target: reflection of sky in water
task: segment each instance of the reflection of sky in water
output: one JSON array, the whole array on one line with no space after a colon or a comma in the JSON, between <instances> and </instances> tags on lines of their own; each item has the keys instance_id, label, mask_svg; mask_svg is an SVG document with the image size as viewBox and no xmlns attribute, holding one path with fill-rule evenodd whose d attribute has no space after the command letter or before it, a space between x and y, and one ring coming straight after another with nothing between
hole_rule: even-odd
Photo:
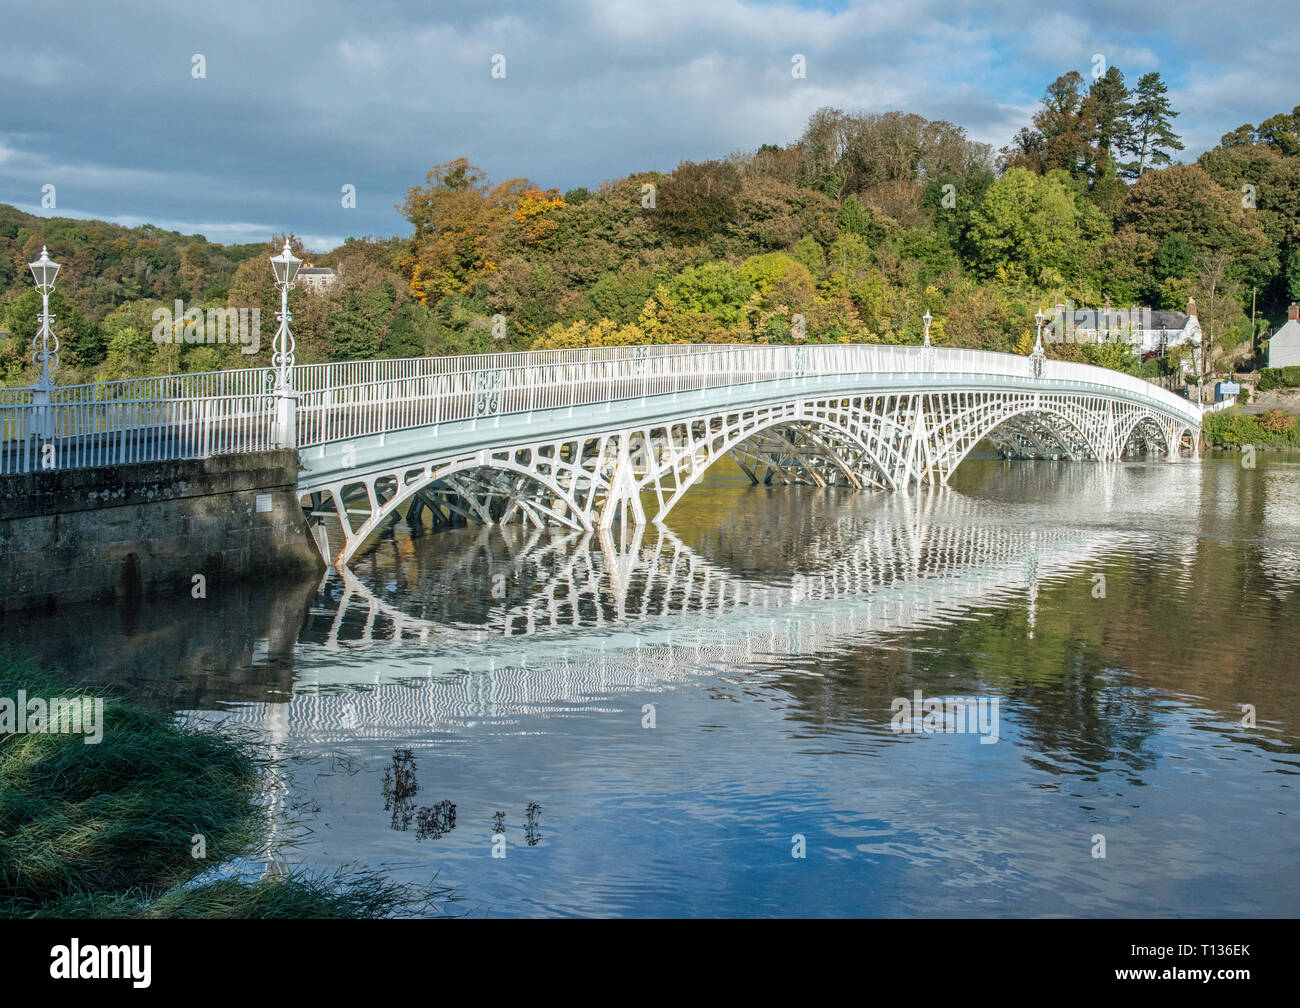
<instances>
[{"instance_id":1,"label":"reflection of sky in water","mask_svg":"<svg viewBox=\"0 0 1300 1008\"><path fill-rule=\"evenodd\" d=\"M437 868L442 882L458 887L475 913L946 914L999 913L1293 913L1297 889L1275 869L1294 860L1295 838L1285 827L1297 806L1284 774L1295 774L1295 755L1269 752L1209 713L1145 690L1128 690L1125 701L1150 721L1147 735L1089 763L1070 751L1080 740L1061 737L1051 752L1023 725L1024 704L1005 696L998 745L980 745L976 735L894 737L884 712L815 719L779 686L732 667L704 667L674 688L555 703L519 704L513 715L474 717L436 728L371 725L363 702L357 731L315 743L290 733L287 749L299 753L348 753L368 768L363 773L322 775L324 760L298 768L299 783L323 808L306 851L327 865L357 859L402 861L413 879ZM414 749L426 803L450 797L458 806L458 829L430 844L390 830L379 803L379 770L396 745ZM504 863L489 858L491 818L505 810L510 853ZM541 845L523 845L523 807L531 800L543 804ZM1108 858L1094 862L1088 850L1095 832L1107 834ZM807 837L808 859L790 859L791 837ZM656 704L656 728L641 728L643 702ZM421 686L389 686L410 697L418 705Z\"/></svg>"},{"instance_id":2,"label":"reflection of sky in water","mask_svg":"<svg viewBox=\"0 0 1300 1008\"><path fill-rule=\"evenodd\" d=\"M1259 570L1268 556L1296 557L1300 531L1295 512L1241 508L1259 486L1230 467L1012 467L975 464L957 491L915 499L716 491L663 532L619 542L521 539L512 532L464 530L413 544L399 536L317 600L294 662L298 693L278 734L286 751L310 757L295 779L323 810L304 852L324 864L385 860L414 880L436 869L473 914L1294 914L1300 886L1278 870L1296 860L1296 663L1294 570ZM919 689L928 696L994 696L1001 702L998 745L969 734L898 736L889 731L889 700ZM379 796L380 772L396 746L414 750L424 802L456 801L458 828L431 842L389 829ZM493 813L506 812L507 859L490 858ZM1265 480L1268 501L1296 493L1300 470ZM524 807L541 803L540 843L526 846ZM487 586L497 571L510 570L511 595L495 599ZM1240 728L1239 702L1257 703L1260 729ZM253 704L228 711L236 720L259 722L268 710ZM342 752L365 771L321 773ZM1272 600L1263 607L1234 588L1240 578ZM589 602L557 611L552 601L577 593ZM1094 572L1106 575L1106 600L1093 599ZM807 858L791 858L793 835L806 837ZM1092 858L1095 833L1106 835L1107 858ZM655 705L655 728L642 728L643 704ZM1286 533L1259 543L1264 525Z\"/></svg>"},{"instance_id":3,"label":"reflection of sky in water","mask_svg":"<svg viewBox=\"0 0 1300 1008\"><path fill-rule=\"evenodd\" d=\"M969 461L945 493L883 495L738 487L721 475L679 504L670 529L605 540L465 528L413 540L402 530L319 591L278 592L270 602L217 601L200 619L170 608L141 613L130 631L84 622L65 653L159 700L252 726L287 763L293 784L282 805L305 817L291 859L388 865L400 877L454 886L470 914L1289 915L1300 909L1296 740L1300 732L1300 466L1294 457L1261 455L1253 472L1230 456L1201 464L1096 466ZM914 694L999 699L999 743L970 734L899 736L890 731L890 700ZM435 840L391 829L380 788L395 748L414 751L422 806L456 802L456 827ZM504 812L508 857L491 858L493 814ZM527 803L540 803L536 846L525 844ZM1257 707L1258 729L1239 726L1243 703ZM791 859L792 835L806 836L807 858ZM1107 859L1092 858L1093 834L1106 834ZM655 728L642 728L644 704L655 705Z\"/></svg>"}]
</instances>

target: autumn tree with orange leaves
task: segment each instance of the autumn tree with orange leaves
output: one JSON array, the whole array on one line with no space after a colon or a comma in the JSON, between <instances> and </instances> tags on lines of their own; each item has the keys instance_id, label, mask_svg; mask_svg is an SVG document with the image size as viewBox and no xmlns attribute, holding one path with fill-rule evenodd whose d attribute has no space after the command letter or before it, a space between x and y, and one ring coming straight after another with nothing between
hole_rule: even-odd
<instances>
[{"instance_id":1,"label":"autumn tree with orange leaves","mask_svg":"<svg viewBox=\"0 0 1300 1008\"><path fill-rule=\"evenodd\" d=\"M526 179L516 178L491 187L483 171L462 157L434 167L426 176L426 185L411 187L401 210L414 227L411 252L401 263L412 291L421 303L436 302L448 294L468 293L483 276L495 269L500 261L505 228L511 223L525 193L537 191Z\"/></svg>"}]
</instances>

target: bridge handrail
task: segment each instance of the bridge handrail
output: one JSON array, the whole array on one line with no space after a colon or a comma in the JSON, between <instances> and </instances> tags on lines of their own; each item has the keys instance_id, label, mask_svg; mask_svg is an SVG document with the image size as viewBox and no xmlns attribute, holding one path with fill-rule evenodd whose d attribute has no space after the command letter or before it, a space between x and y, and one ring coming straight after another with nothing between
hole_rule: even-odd
<instances>
[{"instance_id":1,"label":"bridge handrail","mask_svg":"<svg viewBox=\"0 0 1300 1008\"><path fill-rule=\"evenodd\" d=\"M1039 389L1126 396L1198 428L1202 408L1139 378L1091 365L1047 359L1037 377L1031 357L959 348L848 344L751 345L739 344L665 344L647 347L598 348L304 365L295 369L298 447L437 423L610 402L779 379L866 375L929 375L942 382L973 385L996 377L1030 379ZM0 390L0 471L32 471L22 446L39 434L109 464L260 450L273 446L276 435L272 372L264 367L61 387L45 410L34 406L32 389Z\"/></svg>"},{"instance_id":2,"label":"bridge handrail","mask_svg":"<svg viewBox=\"0 0 1300 1008\"><path fill-rule=\"evenodd\" d=\"M48 406L0 405L0 475L60 469L206 458L218 455L264 451L276 448L274 398L262 393L252 395L112 401L52 402Z\"/></svg>"},{"instance_id":3,"label":"bridge handrail","mask_svg":"<svg viewBox=\"0 0 1300 1008\"><path fill-rule=\"evenodd\" d=\"M308 392L331 387L480 370L492 370L543 363L580 363L622 359L647 355L680 354L688 344L666 344L649 347L609 347L433 357L393 358L359 361L300 364L293 368L295 390ZM267 366L113 380L56 387L52 396L56 402L104 402L179 399L225 395L248 395L270 390L275 373ZM8 404L7 396L30 401L30 388L0 389L0 405Z\"/></svg>"},{"instance_id":4,"label":"bridge handrail","mask_svg":"<svg viewBox=\"0 0 1300 1008\"><path fill-rule=\"evenodd\" d=\"M367 384L463 373L488 372L562 364L602 364L663 357L690 358L721 351L804 350L814 352L837 348L874 351L907 362L925 352L921 346L880 344L806 344L799 346L740 344L659 344L646 346L589 348L432 357L401 358L297 365L294 369L294 389L300 393ZM57 387L52 395L55 402L107 402L202 398L226 395L253 395L271 391L274 372L263 367L137 378ZM1137 377L1090 365L1049 359L1047 366L1053 372L1077 370L1080 376L1093 372L1105 379L1090 383L1120 386L1143 394L1152 389L1173 408L1186 401ZM931 349L936 362L954 353L975 361L988 360L993 368L957 368L962 373L1006 373L1009 359L1028 363L1030 359L992 351L938 347ZM0 389L0 406L30 402L30 388Z\"/></svg>"},{"instance_id":5,"label":"bridge handrail","mask_svg":"<svg viewBox=\"0 0 1300 1008\"><path fill-rule=\"evenodd\" d=\"M477 370L457 370L386 381L339 385L299 395L299 446L431 424L570 406L579 406L768 380L864 373L931 374L946 380L1003 377L1034 378L1032 359L989 351L903 346L830 344L796 346L720 344L677 346L653 356L626 356L553 363L530 356L527 365ZM1141 379L1103 368L1070 362L1046 361L1040 380L1051 387L1076 386L1104 394L1120 390L1199 427L1200 411L1196 406Z\"/></svg>"}]
</instances>

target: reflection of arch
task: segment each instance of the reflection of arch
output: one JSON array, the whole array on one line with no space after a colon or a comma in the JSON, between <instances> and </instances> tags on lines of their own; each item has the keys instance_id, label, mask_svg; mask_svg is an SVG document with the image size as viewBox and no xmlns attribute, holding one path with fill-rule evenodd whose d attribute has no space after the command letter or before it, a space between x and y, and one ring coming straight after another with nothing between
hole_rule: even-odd
<instances>
[{"instance_id":1,"label":"reflection of arch","mask_svg":"<svg viewBox=\"0 0 1300 1008\"><path fill-rule=\"evenodd\" d=\"M971 502L940 487L921 496L899 495L899 507L848 524L831 555L776 578L736 571L687 545L667 527L635 530L630 543L619 544L606 532L558 534L499 529L504 545L519 538L502 559L513 587L508 597L487 594L489 567L471 572L453 561L420 586L432 598L450 597L471 576L481 578L481 607L473 613L459 606L431 615L424 606L413 611L388 595L394 585L416 581L393 573L415 560L394 550L389 566L362 578L345 568L327 576L325 585L337 578L336 602L314 628L312 642L331 650L386 641L420 642L421 666L433 661L517 662L528 667L556 653L555 632L580 653L599 650L612 627L636 627L637 646L655 648L693 627L715 642L730 633L768 632L772 619L792 619L803 643L847 632L837 613L856 612L860 630L914 627L964 601L984 603L1002 592L1035 592L1036 580L1055 570L1077 570L1080 561L1096 556L1104 537L1062 522L1045 528L995 524L973 530L969 522Z\"/></svg>"}]
</instances>

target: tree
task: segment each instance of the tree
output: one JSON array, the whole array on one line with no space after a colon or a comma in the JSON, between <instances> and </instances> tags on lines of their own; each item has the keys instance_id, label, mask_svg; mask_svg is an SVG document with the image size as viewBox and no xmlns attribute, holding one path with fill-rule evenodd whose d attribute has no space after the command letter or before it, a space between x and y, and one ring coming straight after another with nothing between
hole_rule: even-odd
<instances>
[{"instance_id":1,"label":"tree","mask_svg":"<svg viewBox=\"0 0 1300 1008\"><path fill-rule=\"evenodd\" d=\"M721 261L686 269L668 285L668 292L672 300L685 312L710 315L725 325L734 325L744 318L746 305L755 288L742 271Z\"/></svg>"},{"instance_id":2,"label":"tree","mask_svg":"<svg viewBox=\"0 0 1300 1008\"><path fill-rule=\"evenodd\" d=\"M793 251L793 257L803 265L813 277L819 277L825 272L826 264L824 251L819 243L811 236L805 235L796 244Z\"/></svg>"},{"instance_id":3,"label":"tree","mask_svg":"<svg viewBox=\"0 0 1300 1008\"><path fill-rule=\"evenodd\" d=\"M1273 271L1269 264L1269 243L1254 212L1243 207L1241 197L1221 187L1197 166L1177 165L1158 172L1147 172L1130 188L1120 221L1133 226L1159 244L1175 234L1184 236L1198 251L1227 250L1233 257L1231 272L1236 276L1256 276Z\"/></svg>"},{"instance_id":4,"label":"tree","mask_svg":"<svg viewBox=\"0 0 1300 1008\"><path fill-rule=\"evenodd\" d=\"M1107 223L1097 208L1081 203L1068 186L1068 176L1058 171L1041 178L1022 168L1013 168L990 186L981 204L972 212L969 239L974 256L971 268L987 277L1008 281L1024 279L1037 283L1049 279L1047 270L1065 279L1078 278L1093 247L1107 236Z\"/></svg>"},{"instance_id":5,"label":"tree","mask_svg":"<svg viewBox=\"0 0 1300 1008\"><path fill-rule=\"evenodd\" d=\"M170 311L173 306L149 301L125 302L106 317L103 326L107 341L107 356L102 369L96 377L102 380L117 380L153 374L173 374L180 371L180 343L156 343L153 338L154 320L152 312L161 305Z\"/></svg>"},{"instance_id":6,"label":"tree","mask_svg":"<svg viewBox=\"0 0 1300 1008\"><path fill-rule=\"evenodd\" d=\"M196 301L202 298L209 282L211 264L205 242L194 241L185 246L182 252L178 279L182 288L189 297Z\"/></svg>"},{"instance_id":7,"label":"tree","mask_svg":"<svg viewBox=\"0 0 1300 1008\"><path fill-rule=\"evenodd\" d=\"M1231 324L1242 317L1241 305L1237 299L1238 287L1230 274L1233 258L1229 251L1221 249L1203 252L1196 262L1195 289L1201 294L1203 311L1199 313L1201 332L1198 378L1199 386L1211 372L1211 356L1215 347L1224 348L1219 344L1228 342L1231 335Z\"/></svg>"},{"instance_id":8,"label":"tree","mask_svg":"<svg viewBox=\"0 0 1300 1008\"><path fill-rule=\"evenodd\" d=\"M1133 108L1123 74L1117 67L1110 66L1105 74L1095 80L1090 89L1087 104L1087 110L1095 124L1096 144L1104 155L1111 155L1131 142L1130 135L1132 127L1130 120Z\"/></svg>"},{"instance_id":9,"label":"tree","mask_svg":"<svg viewBox=\"0 0 1300 1008\"><path fill-rule=\"evenodd\" d=\"M1037 173L1042 173L1045 150L1045 139L1041 133L1028 127L1021 127L1010 143L1000 151L1000 162L1005 168L1018 167Z\"/></svg>"},{"instance_id":10,"label":"tree","mask_svg":"<svg viewBox=\"0 0 1300 1008\"><path fill-rule=\"evenodd\" d=\"M628 267L616 273L606 273L587 292L587 297L597 317L605 317L621 324L628 324L636 319L648 299L653 295L657 283L653 272Z\"/></svg>"},{"instance_id":11,"label":"tree","mask_svg":"<svg viewBox=\"0 0 1300 1008\"><path fill-rule=\"evenodd\" d=\"M1253 145L1256 141L1255 128L1252 124L1245 124L1232 131L1223 135L1220 140L1220 147L1225 148Z\"/></svg>"},{"instance_id":12,"label":"tree","mask_svg":"<svg viewBox=\"0 0 1300 1008\"><path fill-rule=\"evenodd\" d=\"M1260 419L1260 426L1262 430L1271 435L1286 435L1295 429L1297 418L1295 414L1291 414L1280 408L1275 408L1267 411Z\"/></svg>"},{"instance_id":13,"label":"tree","mask_svg":"<svg viewBox=\"0 0 1300 1008\"><path fill-rule=\"evenodd\" d=\"M1099 161L1096 148L1097 132L1094 103L1082 93L1083 78L1077 71L1070 71L1051 82L1046 89L1038 111L1034 115L1032 129L1022 128L1010 147L1004 151L1004 160L1009 167L1019 167L1040 174L1059 169L1075 177L1087 177Z\"/></svg>"},{"instance_id":14,"label":"tree","mask_svg":"<svg viewBox=\"0 0 1300 1008\"><path fill-rule=\"evenodd\" d=\"M502 232L518 208L523 194L534 188L524 179L513 179L492 188L483 172L463 157L437 166L426 175L426 185L411 188L401 209L414 228L412 253L404 264L412 291L422 302L469 291L477 280L500 261Z\"/></svg>"},{"instance_id":15,"label":"tree","mask_svg":"<svg viewBox=\"0 0 1300 1008\"><path fill-rule=\"evenodd\" d=\"M841 110L826 107L816 110L811 116L798 145L800 160L797 178L799 185L821 192L833 199L839 199L846 181L839 164L847 152L846 116Z\"/></svg>"},{"instance_id":16,"label":"tree","mask_svg":"<svg viewBox=\"0 0 1300 1008\"><path fill-rule=\"evenodd\" d=\"M872 246L878 245L884 240L885 234L884 230L876 221L872 212L861 204L856 195L850 193L845 199L837 215L837 224L841 233L855 235L864 239Z\"/></svg>"},{"instance_id":17,"label":"tree","mask_svg":"<svg viewBox=\"0 0 1300 1008\"><path fill-rule=\"evenodd\" d=\"M1096 250L1090 261L1092 284L1104 292L1118 305L1152 303L1153 265L1158 253L1157 244L1147 235L1131 225L1122 225Z\"/></svg>"},{"instance_id":18,"label":"tree","mask_svg":"<svg viewBox=\"0 0 1300 1008\"><path fill-rule=\"evenodd\" d=\"M1186 236L1180 233L1170 234L1159 246L1155 258L1156 277L1162 280L1170 278L1186 278L1190 276L1197 256L1197 249Z\"/></svg>"},{"instance_id":19,"label":"tree","mask_svg":"<svg viewBox=\"0 0 1300 1008\"><path fill-rule=\"evenodd\" d=\"M1300 155L1287 155L1281 152L1289 146L1289 125L1294 125L1293 114L1276 116L1265 122L1269 142L1257 141L1252 127L1244 126L1238 131L1245 142L1237 142L1237 134L1227 134L1221 145L1205 153L1197 162L1213 179L1253 210L1249 215L1257 220L1268 241L1268 258L1250 278L1250 283L1259 285L1259 303L1264 313L1276 313L1294 298L1293 287L1300 292L1295 250L1300 247Z\"/></svg>"},{"instance_id":20,"label":"tree","mask_svg":"<svg viewBox=\"0 0 1300 1008\"><path fill-rule=\"evenodd\" d=\"M1300 155L1300 105L1290 113L1279 113L1263 121L1255 131L1259 142L1271 147L1285 156L1292 157Z\"/></svg>"},{"instance_id":21,"label":"tree","mask_svg":"<svg viewBox=\"0 0 1300 1008\"><path fill-rule=\"evenodd\" d=\"M1183 151L1184 145L1172 128L1172 119L1177 116L1166 96L1167 88L1158 72L1152 71L1142 76L1133 92L1129 131L1122 144L1121 151L1136 156L1136 160L1121 166L1125 176L1134 179L1140 178L1148 168L1170 164L1172 160L1170 151Z\"/></svg>"},{"instance_id":22,"label":"tree","mask_svg":"<svg viewBox=\"0 0 1300 1008\"><path fill-rule=\"evenodd\" d=\"M60 364L56 379L63 384L85 379L84 371L103 361L105 350L104 334L101 327L88 319L76 309L68 295L57 287L50 295L50 312L54 319L52 328L59 342ZM38 331L42 300L35 287L15 288L3 312L4 328L26 349L24 369L35 375L29 356L33 338Z\"/></svg>"},{"instance_id":23,"label":"tree","mask_svg":"<svg viewBox=\"0 0 1300 1008\"><path fill-rule=\"evenodd\" d=\"M1287 295L1291 301L1300 301L1300 245L1296 245L1290 249L1285 259L1283 274Z\"/></svg>"},{"instance_id":24,"label":"tree","mask_svg":"<svg viewBox=\"0 0 1300 1008\"><path fill-rule=\"evenodd\" d=\"M705 242L712 236L723 232L735 216L737 195L741 184L739 173L732 165L714 160L701 163L682 162L663 184L658 194L653 218L658 229L679 244L690 245Z\"/></svg>"},{"instance_id":25,"label":"tree","mask_svg":"<svg viewBox=\"0 0 1300 1008\"><path fill-rule=\"evenodd\" d=\"M1071 71L1055 79L1047 88L1040 111L1034 116L1034 125L1044 138L1043 171L1061 169L1073 176L1086 175L1096 160L1094 144L1097 138L1097 126L1089 103L1085 101L1081 91L1083 80L1077 71Z\"/></svg>"}]
</instances>

